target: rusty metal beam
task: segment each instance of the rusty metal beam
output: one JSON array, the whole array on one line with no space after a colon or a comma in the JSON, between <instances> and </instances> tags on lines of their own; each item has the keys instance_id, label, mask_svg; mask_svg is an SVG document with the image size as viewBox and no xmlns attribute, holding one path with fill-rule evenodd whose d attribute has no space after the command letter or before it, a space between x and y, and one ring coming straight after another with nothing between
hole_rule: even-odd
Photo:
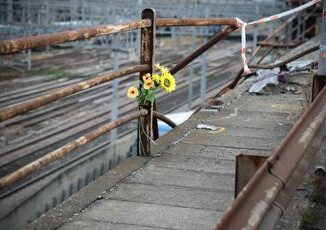
<instances>
[{"instance_id":1,"label":"rusty metal beam","mask_svg":"<svg viewBox=\"0 0 326 230\"><path fill-rule=\"evenodd\" d=\"M92 141L102 135L122 125L140 117L145 116L148 114L147 110L143 109L127 115L120 118L105 125L104 125L97 129L83 136L82 136L75 140L68 143L54 151L53 151L34 161L26 165L4 177L0 179L0 189L7 187L11 185L21 179L35 172L54 161L68 154L79 147L84 145Z\"/></svg>"},{"instance_id":2,"label":"rusty metal beam","mask_svg":"<svg viewBox=\"0 0 326 230\"><path fill-rule=\"evenodd\" d=\"M155 117L160 120L164 122L170 126L172 128L178 127L177 126L177 124L167 117L160 113L156 111L153 111L153 113L154 117Z\"/></svg>"},{"instance_id":3,"label":"rusty metal beam","mask_svg":"<svg viewBox=\"0 0 326 230\"><path fill-rule=\"evenodd\" d=\"M148 65L138 65L136 66L123 68L118 71L113 71L76 84L69 86L56 90L51 91L47 94L36 98L31 100L9 108L0 110L0 122L14 117L20 115L37 108L55 101L66 96L74 94L95 86L115 79L129 74L136 73L142 71L148 71L149 69Z\"/></svg>"},{"instance_id":4,"label":"rusty metal beam","mask_svg":"<svg viewBox=\"0 0 326 230\"><path fill-rule=\"evenodd\" d=\"M9 40L0 41L0 54L5 54L12 53L24 50L58 44L80 40L89 39L95 37L129 31L144 28L151 26L151 22L148 20L141 20L115 25L104 25L96 27L59 32L49 34L33 36L29 37Z\"/></svg>"},{"instance_id":5,"label":"rusty metal beam","mask_svg":"<svg viewBox=\"0 0 326 230\"><path fill-rule=\"evenodd\" d=\"M249 65L249 68L260 69L270 69L283 66L290 62L291 62L306 55L319 49L319 45L316 45L301 52L281 62L278 62L274 64L255 64Z\"/></svg>"},{"instance_id":6,"label":"rusty metal beam","mask_svg":"<svg viewBox=\"0 0 326 230\"><path fill-rule=\"evenodd\" d=\"M198 48L193 52L189 55L183 59L177 64L170 69L171 74L175 74L176 73L186 66L192 61L198 57L214 45L225 38L231 33L238 28L234 26L229 26L222 31L217 33L208 40L208 42Z\"/></svg>"},{"instance_id":7,"label":"rusty metal beam","mask_svg":"<svg viewBox=\"0 0 326 230\"><path fill-rule=\"evenodd\" d=\"M155 29L156 21L156 14L155 10L147 8L143 10L141 15L143 20L145 19L151 21L151 26L146 28L141 29L141 44L140 60L141 64L145 64L150 68L146 71L141 71L139 77L139 82L143 81L142 77L147 73L153 74L154 70L155 60L154 61L155 55L154 56L155 48L155 35L156 27ZM157 123L157 118L153 119L150 112L154 110L152 104L144 105L144 106L148 111L148 116L142 117L138 120L138 150L137 154L140 156L150 156L150 142L149 138L151 138L151 134L153 123ZM158 135L158 130L154 130L155 135ZM159 126L153 125L157 128Z\"/></svg>"},{"instance_id":8,"label":"rusty metal beam","mask_svg":"<svg viewBox=\"0 0 326 230\"><path fill-rule=\"evenodd\" d=\"M267 46L275 48L292 48L297 46L301 44L301 42L300 42L293 44L285 44L275 43L261 42L256 43L260 46Z\"/></svg>"},{"instance_id":9,"label":"rusty metal beam","mask_svg":"<svg viewBox=\"0 0 326 230\"><path fill-rule=\"evenodd\" d=\"M313 103L284 139L281 144L275 151L263 164L238 196L230 208L221 219L215 228L224 230L233 229L256 229L263 226L260 225L265 222L276 224L275 218L279 218L279 212L274 211L275 206L282 208L287 206L297 187L302 180L305 172L308 168L326 135L326 88L325 86Z\"/></svg>"},{"instance_id":10,"label":"rusty metal beam","mask_svg":"<svg viewBox=\"0 0 326 230\"><path fill-rule=\"evenodd\" d=\"M183 26L200 26L221 25L225 25L229 26L240 27L240 24L238 20L234 18L181 18L158 18L156 24L158 27L162 27Z\"/></svg>"}]
</instances>

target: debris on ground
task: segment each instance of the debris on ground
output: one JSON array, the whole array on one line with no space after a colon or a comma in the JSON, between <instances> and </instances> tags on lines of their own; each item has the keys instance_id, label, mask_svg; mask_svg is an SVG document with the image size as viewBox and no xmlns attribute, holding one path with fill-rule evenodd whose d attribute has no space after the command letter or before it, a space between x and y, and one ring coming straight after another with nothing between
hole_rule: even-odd
<instances>
[{"instance_id":1,"label":"debris on ground","mask_svg":"<svg viewBox=\"0 0 326 230\"><path fill-rule=\"evenodd\" d=\"M203 124L199 124L195 127L198 129L205 129L215 131L217 130L217 127L211 125Z\"/></svg>"},{"instance_id":2,"label":"debris on ground","mask_svg":"<svg viewBox=\"0 0 326 230\"><path fill-rule=\"evenodd\" d=\"M314 62L315 61L311 59L309 60L301 60L293 61L289 63L286 65L289 71L298 71L309 70L311 69Z\"/></svg>"},{"instance_id":3,"label":"debris on ground","mask_svg":"<svg viewBox=\"0 0 326 230\"><path fill-rule=\"evenodd\" d=\"M277 85L279 84L278 77L280 70L279 68L273 68L275 69L267 70L258 70L257 72L257 76L254 82L250 88L249 91L251 93L260 93L263 88L270 84Z\"/></svg>"}]
</instances>

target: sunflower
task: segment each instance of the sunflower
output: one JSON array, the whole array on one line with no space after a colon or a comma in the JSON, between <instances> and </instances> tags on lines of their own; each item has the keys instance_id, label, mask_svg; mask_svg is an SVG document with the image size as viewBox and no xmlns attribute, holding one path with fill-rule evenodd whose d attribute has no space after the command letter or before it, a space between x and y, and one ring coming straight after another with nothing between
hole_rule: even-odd
<instances>
[{"instance_id":1,"label":"sunflower","mask_svg":"<svg viewBox=\"0 0 326 230\"><path fill-rule=\"evenodd\" d=\"M135 87L131 87L128 89L127 96L130 98L134 98L138 96L139 94L138 89Z\"/></svg>"},{"instance_id":2,"label":"sunflower","mask_svg":"<svg viewBox=\"0 0 326 230\"><path fill-rule=\"evenodd\" d=\"M154 82L151 80L147 81L145 81L143 87L145 88L143 89L150 90L153 86L154 88Z\"/></svg>"},{"instance_id":3,"label":"sunflower","mask_svg":"<svg viewBox=\"0 0 326 230\"><path fill-rule=\"evenodd\" d=\"M145 74L147 75L143 75L143 80L144 82L151 81L152 81L151 74L149 73Z\"/></svg>"},{"instance_id":4,"label":"sunflower","mask_svg":"<svg viewBox=\"0 0 326 230\"><path fill-rule=\"evenodd\" d=\"M153 74L152 78L155 83L160 83L160 75L155 73L156 74Z\"/></svg>"},{"instance_id":5,"label":"sunflower","mask_svg":"<svg viewBox=\"0 0 326 230\"><path fill-rule=\"evenodd\" d=\"M160 64L156 64L155 66L163 75L167 73L169 73L169 69L167 67L159 65Z\"/></svg>"},{"instance_id":6,"label":"sunflower","mask_svg":"<svg viewBox=\"0 0 326 230\"><path fill-rule=\"evenodd\" d=\"M175 89L176 86L174 77L168 72L164 72L166 73L163 73L160 79L160 84L163 90L168 93L172 93Z\"/></svg>"}]
</instances>

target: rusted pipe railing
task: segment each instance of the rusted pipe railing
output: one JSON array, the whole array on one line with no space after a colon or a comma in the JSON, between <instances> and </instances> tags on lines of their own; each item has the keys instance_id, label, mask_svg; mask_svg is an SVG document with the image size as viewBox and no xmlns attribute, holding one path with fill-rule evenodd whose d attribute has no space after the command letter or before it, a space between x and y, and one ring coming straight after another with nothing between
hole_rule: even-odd
<instances>
[{"instance_id":1,"label":"rusted pipe railing","mask_svg":"<svg viewBox=\"0 0 326 230\"><path fill-rule=\"evenodd\" d=\"M95 86L115 79L130 74L136 73L142 71L148 71L149 67L146 65L140 65L136 66L123 68L117 71L113 71L103 75L93 78L89 80L85 81L60 89L51 91L47 94L36 98L24 103L6 109L0 110L0 122L14 117L18 115L23 114L29 111L40 107L55 101L66 96L82 91Z\"/></svg>"},{"instance_id":2,"label":"rusted pipe railing","mask_svg":"<svg viewBox=\"0 0 326 230\"><path fill-rule=\"evenodd\" d=\"M122 125L140 117L145 116L148 114L147 110L143 109L136 112L127 115L120 118L93 131L83 136L82 136L75 140L70 142L54 151L49 153L42 157L26 165L6 176L0 179L0 189L7 187L11 185L21 179L40 169L54 161L68 154L79 147L88 143L102 135Z\"/></svg>"},{"instance_id":3,"label":"rusted pipe railing","mask_svg":"<svg viewBox=\"0 0 326 230\"><path fill-rule=\"evenodd\" d=\"M155 24L159 27L166 27L187 26L202 26L223 25L236 27L240 27L240 24L238 20L234 18L206 18L208 19L202 18L187 18L183 19L179 18L158 18Z\"/></svg>"},{"instance_id":4,"label":"rusted pipe railing","mask_svg":"<svg viewBox=\"0 0 326 230\"><path fill-rule=\"evenodd\" d=\"M262 69L270 69L283 66L290 62L291 62L308 54L319 49L319 45L316 45L297 54L281 62L280 62L273 64L267 64L261 65L259 64L249 65L249 68Z\"/></svg>"},{"instance_id":5,"label":"rusted pipe railing","mask_svg":"<svg viewBox=\"0 0 326 230\"><path fill-rule=\"evenodd\" d=\"M178 125L172 121L172 120L160 113L156 111L153 111L153 116L169 125L172 128L174 128Z\"/></svg>"},{"instance_id":6,"label":"rusted pipe railing","mask_svg":"<svg viewBox=\"0 0 326 230\"><path fill-rule=\"evenodd\" d=\"M95 37L129 31L144 28L151 26L150 20L140 20L137 21L115 25L106 25L90 28L72 30L70 31L58 32L50 34L40 35L23 38L14 39L10 40L0 41L0 54L6 54L34 48L41 47L69 42L80 40L83 40Z\"/></svg>"},{"instance_id":7,"label":"rusted pipe railing","mask_svg":"<svg viewBox=\"0 0 326 230\"><path fill-rule=\"evenodd\" d=\"M183 59L177 64L170 69L171 74L175 74L187 65L192 61L202 54L214 45L220 41L225 38L231 33L239 27L229 26L227 28L222 31L217 33L212 37L210 38L208 42L203 45L195 50L195 51Z\"/></svg>"},{"instance_id":8,"label":"rusted pipe railing","mask_svg":"<svg viewBox=\"0 0 326 230\"><path fill-rule=\"evenodd\" d=\"M313 103L289 133L278 148L263 164L241 192L217 225L216 229L226 230L230 229L259 229L257 228L266 229L267 225L263 226L260 224L269 223L268 229L272 229L271 223L275 224L292 197L297 187L300 183L310 163L313 159L323 140L326 136L326 128L325 124L326 114L326 88L325 86Z\"/></svg>"}]
</instances>

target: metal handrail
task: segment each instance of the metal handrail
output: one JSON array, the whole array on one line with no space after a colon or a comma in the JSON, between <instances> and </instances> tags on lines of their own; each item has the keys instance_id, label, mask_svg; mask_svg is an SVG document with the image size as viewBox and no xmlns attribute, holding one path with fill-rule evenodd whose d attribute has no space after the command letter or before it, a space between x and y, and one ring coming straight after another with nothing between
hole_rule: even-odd
<instances>
[{"instance_id":1,"label":"metal handrail","mask_svg":"<svg viewBox=\"0 0 326 230\"><path fill-rule=\"evenodd\" d=\"M156 26L161 27L169 27L190 26L206 26L221 25L237 27L240 27L240 21L234 18L183 18L158 18L156 21Z\"/></svg>"},{"instance_id":2,"label":"metal handrail","mask_svg":"<svg viewBox=\"0 0 326 230\"><path fill-rule=\"evenodd\" d=\"M116 25L108 25L91 28L74 30L10 40L0 41L0 54L4 54L13 53L27 49L35 48L90 38L138 29L142 29L142 33L147 34L142 37L142 52L141 57L144 58L140 65L123 68L117 71L113 71L73 85L52 91L45 95L36 98L24 103L1 110L0 111L0 122L9 119L58 100L62 98L82 91L98 85L124 76L130 74L139 72L141 74L153 71L153 64L147 55L153 56L153 51L147 50L154 48L150 37L155 37L155 26L197 26L220 25L227 25L227 28L217 33L207 42L182 60L170 70L173 75L180 70L211 47L226 37L240 26L238 20L234 19L217 18L205 19L196 18L180 19L169 18L161 19L155 19L155 10L153 14L146 9L143 12L142 20ZM59 158L69 153L78 147L88 143L103 134L125 123L137 118L149 116L149 110L142 109L137 113L128 115L118 119L86 135L81 137L44 156L0 179L0 189L11 185L22 178L38 170ZM154 118L161 120L173 128L177 125L165 116L156 111L152 111ZM158 136L157 129L153 134ZM144 136L147 138L148 134L146 135L141 135L140 139Z\"/></svg>"},{"instance_id":3,"label":"metal handrail","mask_svg":"<svg viewBox=\"0 0 326 230\"><path fill-rule=\"evenodd\" d=\"M23 50L42 47L76 41L79 40L83 40L101 36L113 34L135 30L145 28L151 26L151 22L148 20L139 20L137 21L131 22L114 25L104 25L90 28L86 28L67 31L59 32L48 34L27 37L25 38L20 38L9 40L0 41L0 54L6 54L18 52Z\"/></svg>"},{"instance_id":4,"label":"metal handrail","mask_svg":"<svg viewBox=\"0 0 326 230\"><path fill-rule=\"evenodd\" d=\"M153 116L169 125L172 129L173 128L177 127L177 124L170 119L164 115L156 111L153 111Z\"/></svg>"},{"instance_id":5,"label":"metal handrail","mask_svg":"<svg viewBox=\"0 0 326 230\"><path fill-rule=\"evenodd\" d=\"M111 81L115 79L123 77L130 74L137 73L143 71L148 71L149 67L146 65L139 65L135 66L123 68L117 71L112 71L94 78L78 83L65 87L60 89L54 90L45 95L36 98L21 104L7 108L7 109L0 110L0 122L9 119L45 105L53 102L65 97L82 91L98 85L107 82Z\"/></svg>"},{"instance_id":6,"label":"metal handrail","mask_svg":"<svg viewBox=\"0 0 326 230\"><path fill-rule=\"evenodd\" d=\"M187 65L192 61L202 54L210 48L220 41L224 39L235 30L239 27L232 26L228 26L227 28L219 32L218 32L213 36L203 45L198 48L193 52L189 55L183 59L177 64L170 69L171 74L175 74Z\"/></svg>"},{"instance_id":7,"label":"metal handrail","mask_svg":"<svg viewBox=\"0 0 326 230\"><path fill-rule=\"evenodd\" d=\"M129 114L107 124L102 126L91 132L83 136L82 136L75 140L70 142L55 150L32 162L5 176L0 179L0 189L11 185L21 179L40 169L54 161L68 154L79 147L84 145L92 141L98 137L120 126L133 120L147 115L149 111L143 109L136 112Z\"/></svg>"}]
</instances>

